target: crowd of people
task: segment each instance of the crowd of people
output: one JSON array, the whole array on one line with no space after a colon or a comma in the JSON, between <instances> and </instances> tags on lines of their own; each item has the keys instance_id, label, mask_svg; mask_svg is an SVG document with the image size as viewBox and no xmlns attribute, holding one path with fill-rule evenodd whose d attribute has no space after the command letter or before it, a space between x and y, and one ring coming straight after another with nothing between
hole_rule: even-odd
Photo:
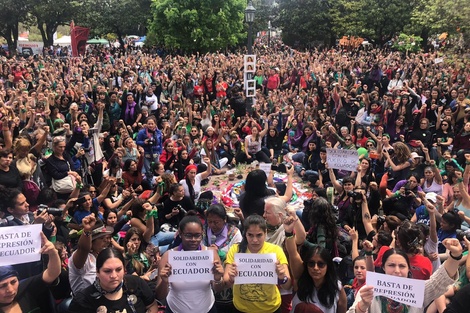
<instances>
[{"instance_id":1,"label":"crowd of people","mask_svg":"<svg viewBox=\"0 0 470 313\"><path fill-rule=\"evenodd\" d=\"M97 46L80 58L41 56L0 60L0 190L1 226L19 226L42 223L42 261L0 267L0 304L4 312L193 312L324 312L426 312L464 312L470 301L470 261L468 257L470 217L470 65L468 55L432 53L405 54L377 49L296 51L275 41L271 47L256 43L256 97L246 99L242 53L223 53L161 56L139 50L122 51ZM366 271L425 280L424 305L418 309L376 294L366 283ZM168 251L214 251L213 280L193 282L171 282L172 266ZM270 174L250 166L236 207L227 207L222 200L204 188L214 176L222 175L242 163L272 163ZM275 254L278 284L234 284L239 271L235 253ZM358 169L352 172L330 168L327 161L327 149L358 150ZM300 206L290 206L295 182L304 182L312 196ZM274 171L285 173L285 183L274 182Z\"/></svg>"}]
</instances>

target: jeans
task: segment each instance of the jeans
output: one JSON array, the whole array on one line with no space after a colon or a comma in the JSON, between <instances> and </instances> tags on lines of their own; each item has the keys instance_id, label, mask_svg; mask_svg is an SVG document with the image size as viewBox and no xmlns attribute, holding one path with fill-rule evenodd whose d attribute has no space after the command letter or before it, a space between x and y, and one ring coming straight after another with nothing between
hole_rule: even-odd
<instances>
[{"instance_id":1,"label":"jeans","mask_svg":"<svg viewBox=\"0 0 470 313\"><path fill-rule=\"evenodd\" d=\"M302 163L305 155L305 153L301 151L302 152L299 152L293 155L292 158L293 161L296 162Z\"/></svg>"},{"instance_id":2,"label":"jeans","mask_svg":"<svg viewBox=\"0 0 470 313\"><path fill-rule=\"evenodd\" d=\"M146 177L150 182L153 176L153 175L151 167L152 163L157 162L159 162L159 155L154 159L152 155L149 156L151 157L144 157L144 165L142 169L142 171L146 176Z\"/></svg>"},{"instance_id":3,"label":"jeans","mask_svg":"<svg viewBox=\"0 0 470 313\"><path fill-rule=\"evenodd\" d=\"M151 237L150 241L154 246L159 247L160 255L167 251L169 244L171 244L174 239L174 237L176 233L174 232L165 232L159 231L159 232Z\"/></svg>"}]
</instances>

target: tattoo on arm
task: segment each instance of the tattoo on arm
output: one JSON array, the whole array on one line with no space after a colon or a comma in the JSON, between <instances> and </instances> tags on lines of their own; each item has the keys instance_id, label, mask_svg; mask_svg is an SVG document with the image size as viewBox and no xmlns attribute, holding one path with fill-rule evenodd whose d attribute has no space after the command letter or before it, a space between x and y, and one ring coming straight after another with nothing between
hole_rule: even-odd
<instances>
[{"instance_id":1,"label":"tattoo on arm","mask_svg":"<svg viewBox=\"0 0 470 313\"><path fill-rule=\"evenodd\" d=\"M363 217L365 217L363 218L367 220L371 219L371 217L369 213L365 213Z\"/></svg>"}]
</instances>

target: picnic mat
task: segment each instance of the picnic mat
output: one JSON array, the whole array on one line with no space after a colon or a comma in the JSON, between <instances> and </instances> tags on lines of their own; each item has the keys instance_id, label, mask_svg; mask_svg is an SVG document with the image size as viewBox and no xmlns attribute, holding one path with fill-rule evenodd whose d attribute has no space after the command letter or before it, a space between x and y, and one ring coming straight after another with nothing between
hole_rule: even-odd
<instances>
[{"instance_id":1,"label":"picnic mat","mask_svg":"<svg viewBox=\"0 0 470 313\"><path fill-rule=\"evenodd\" d=\"M233 209L238 207L238 198L244 190L244 185L247 174L258 167L254 165L241 164L221 175L210 176L209 183L202 187L202 191L212 191L214 198L213 202L222 203L224 204L228 212L233 212ZM297 174L294 174L293 181L293 195L289 204L296 206L303 207L303 201L312 197L311 188L307 186L307 182L303 182ZM274 177L274 183L283 182L287 183L287 174L275 172ZM229 176L236 176L233 180L229 180Z\"/></svg>"}]
</instances>

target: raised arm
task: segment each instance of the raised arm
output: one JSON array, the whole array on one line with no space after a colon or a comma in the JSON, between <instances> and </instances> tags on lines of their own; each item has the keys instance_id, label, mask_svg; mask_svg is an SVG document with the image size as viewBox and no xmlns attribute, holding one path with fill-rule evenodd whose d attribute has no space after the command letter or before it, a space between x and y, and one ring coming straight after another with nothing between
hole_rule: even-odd
<instances>
[{"instance_id":1,"label":"raised arm","mask_svg":"<svg viewBox=\"0 0 470 313\"><path fill-rule=\"evenodd\" d=\"M49 258L47 267L42 274L42 278L44 282L48 284L52 284L59 276L61 272L61 261L58 252L53 243L49 241L42 231L40 234L42 247L40 251L41 254L47 254Z\"/></svg>"},{"instance_id":2,"label":"raised arm","mask_svg":"<svg viewBox=\"0 0 470 313\"><path fill-rule=\"evenodd\" d=\"M73 263L77 269L82 269L88 257L89 252L91 251L92 245L92 237L91 233L93 228L96 223L96 219L93 212L92 214L82 219L83 232L80 236L78 243L78 247L73 256Z\"/></svg>"}]
</instances>

